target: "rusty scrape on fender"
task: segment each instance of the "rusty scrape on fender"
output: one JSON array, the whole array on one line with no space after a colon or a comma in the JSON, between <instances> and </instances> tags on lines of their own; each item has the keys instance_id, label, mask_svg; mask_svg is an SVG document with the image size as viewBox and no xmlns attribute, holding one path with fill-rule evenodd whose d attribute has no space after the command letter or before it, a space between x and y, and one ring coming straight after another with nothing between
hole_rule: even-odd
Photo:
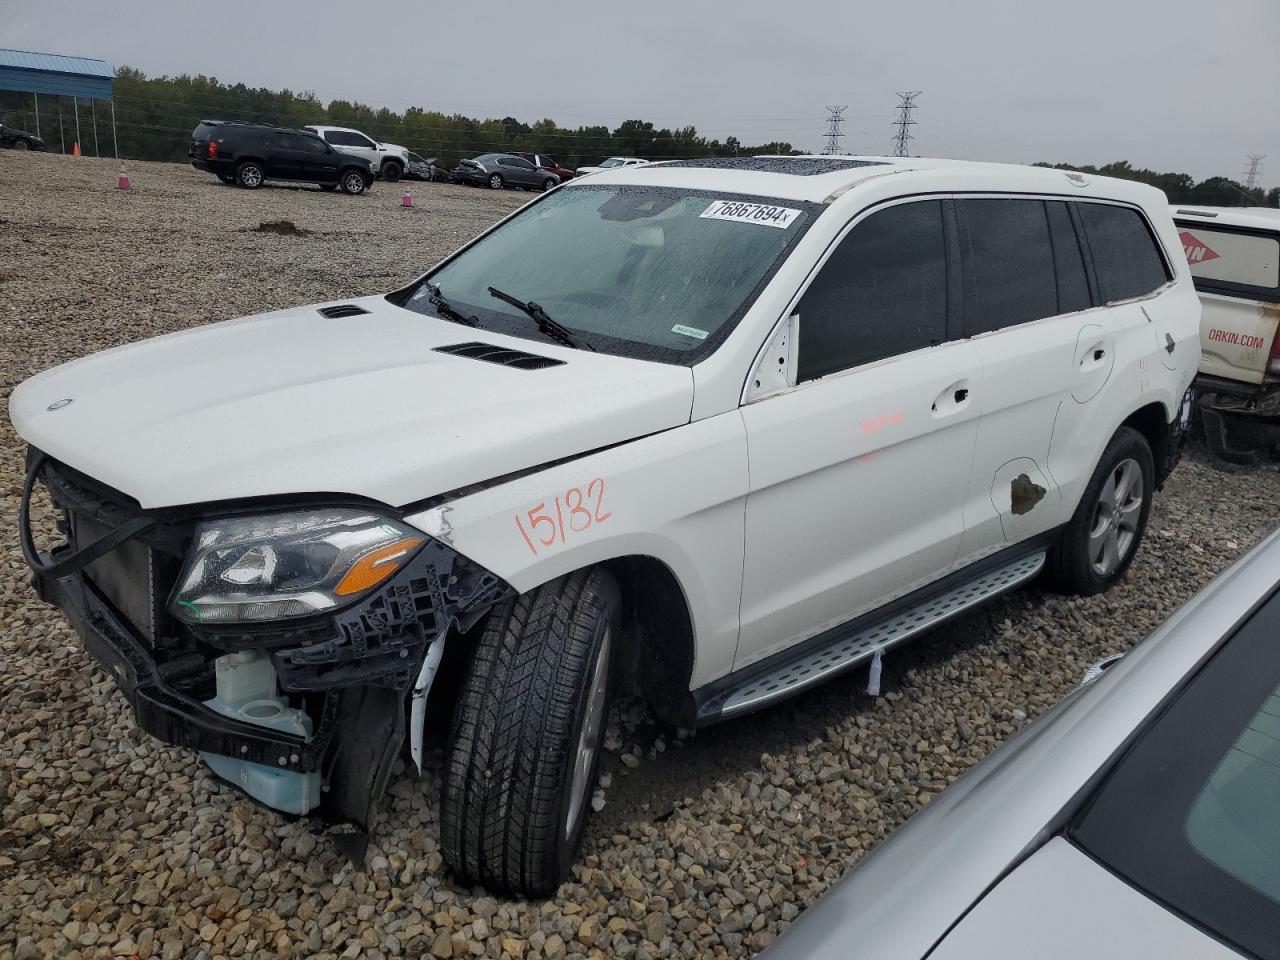
<instances>
[{"instance_id":1,"label":"rusty scrape on fender","mask_svg":"<svg viewBox=\"0 0 1280 960\"><path fill-rule=\"evenodd\" d=\"M1020 515L1030 512L1043 498L1046 492L1045 488L1033 482L1025 472L1016 476L1011 483L1011 509L1013 514Z\"/></svg>"}]
</instances>

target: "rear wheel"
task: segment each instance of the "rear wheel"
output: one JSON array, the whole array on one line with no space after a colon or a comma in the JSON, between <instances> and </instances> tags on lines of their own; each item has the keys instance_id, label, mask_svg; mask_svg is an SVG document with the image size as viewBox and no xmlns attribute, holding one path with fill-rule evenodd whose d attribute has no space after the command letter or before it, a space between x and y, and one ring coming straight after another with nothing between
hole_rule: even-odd
<instances>
[{"instance_id":1,"label":"rear wheel","mask_svg":"<svg viewBox=\"0 0 1280 960\"><path fill-rule=\"evenodd\" d=\"M27 140L18 139L13 142L12 146L14 150L24 151L29 149L30 145Z\"/></svg>"},{"instance_id":2,"label":"rear wheel","mask_svg":"<svg viewBox=\"0 0 1280 960\"><path fill-rule=\"evenodd\" d=\"M1150 448L1142 434L1128 427L1121 427L1107 446L1072 518L1049 556L1048 575L1056 586L1066 592L1087 596L1105 591L1121 579L1134 559L1146 528L1154 489L1154 463Z\"/></svg>"},{"instance_id":3,"label":"rear wheel","mask_svg":"<svg viewBox=\"0 0 1280 960\"><path fill-rule=\"evenodd\" d=\"M499 174L494 173L488 179L488 185L491 189L498 190L502 189L504 185L503 177Z\"/></svg>"},{"instance_id":4,"label":"rear wheel","mask_svg":"<svg viewBox=\"0 0 1280 960\"><path fill-rule=\"evenodd\" d=\"M264 180L263 168L255 161L246 161L238 166L235 179L240 186L247 189L256 189L261 186Z\"/></svg>"},{"instance_id":5,"label":"rear wheel","mask_svg":"<svg viewBox=\"0 0 1280 960\"><path fill-rule=\"evenodd\" d=\"M344 192L353 195L358 195L363 193L367 188L368 184L363 174L356 170L349 170L343 174L340 180L340 186Z\"/></svg>"},{"instance_id":6,"label":"rear wheel","mask_svg":"<svg viewBox=\"0 0 1280 960\"><path fill-rule=\"evenodd\" d=\"M480 883L496 893L547 896L567 878L590 806L608 712L611 652L619 630L620 593L614 577L600 567L574 572L500 605L491 615L475 648L455 709L444 774L441 825L443 853L456 876L466 884Z\"/></svg>"},{"instance_id":7,"label":"rear wheel","mask_svg":"<svg viewBox=\"0 0 1280 960\"><path fill-rule=\"evenodd\" d=\"M381 168L381 174L384 179L390 182L397 182L403 175L403 168L398 162L388 161L383 164Z\"/></svg>"}]
</instances>

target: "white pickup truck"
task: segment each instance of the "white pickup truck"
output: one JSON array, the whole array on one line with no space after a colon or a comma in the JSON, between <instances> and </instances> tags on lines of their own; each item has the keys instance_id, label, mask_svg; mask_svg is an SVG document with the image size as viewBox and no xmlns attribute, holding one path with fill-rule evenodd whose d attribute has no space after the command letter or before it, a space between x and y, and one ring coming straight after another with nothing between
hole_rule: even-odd
<instances>
[{"instance_id":1,"label":"white pickup truck","mask_svg":"<svg viewBox=\"0 0 1280 960\"><path fill-rule=\"evenodd\" d=\"M379 142L356 129L318 125L312 125L301 128L319 136L338 151L362 157L370 161L375 175L385 180L393 182L399 180L410 167L409 152L404 146Z\"/></svg>"},{"instance_id":2,"label":"white pickup truck","mask_svg":"<svg viewBox=\"0 0 1280 960\"><path fill-rule=\"evenodd\" d=\"M1200 410L1210 444L1218 455L1235 462L1256 463L1263 447L1275 447L1280 435L1280 256L1280 210L1265 208L1174 207L1172 212L1203 308L1200 367L1197 383Z\"/></svg>"}]
</instances>

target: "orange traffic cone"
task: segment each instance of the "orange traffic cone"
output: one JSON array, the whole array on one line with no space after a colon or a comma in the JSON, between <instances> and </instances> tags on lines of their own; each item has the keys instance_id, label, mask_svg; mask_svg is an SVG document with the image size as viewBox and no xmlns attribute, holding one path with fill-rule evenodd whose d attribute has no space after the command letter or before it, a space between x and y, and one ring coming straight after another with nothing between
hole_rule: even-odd
<instances>
[{"instance_id":1,"label":"orange traffic cone","mask_svg":"<svg viewBox=\"0 0 1280 960\"><path fill-rule=\"evenodd\" d=\"M402 208L413 208L413 203L410 192L406 191L403 196L401 204Z\"/></svg>"},{"instance_id":2,"label":"orange traffic cone","mask_svg":"<svg viewBox=\"0 0 1280 960\"><path fill-rule=\"evenodd\" d=\"M81 151L77 140L73 144L72 156L79 157L81 156Z\"/></svg>"},{"instance_id":3,"label":"orange traffic cone","mask_svg":"<svg viewBox=\"0 0 1280 960\"><path fill-rule=\"evenodd\" d=\"M120 169L117 186L118 190L127 190L131 189L131 185L130 180L125 171L124 165L122 162Z\"/></svg>"}]
</instances>

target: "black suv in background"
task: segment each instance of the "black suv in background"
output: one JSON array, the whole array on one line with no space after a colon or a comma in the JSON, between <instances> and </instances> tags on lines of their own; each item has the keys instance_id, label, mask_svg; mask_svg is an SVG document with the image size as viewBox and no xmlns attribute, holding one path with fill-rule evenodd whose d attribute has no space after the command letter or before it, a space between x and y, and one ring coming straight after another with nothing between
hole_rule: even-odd
<instances>
[{"instance_id":1,"label":"black suv in background","mask_svg":"<svg viewBox=\"0 0 1280 960\"><path fill-rule=\"evenodd\" d=\"M194 130L189 155L193 167L212 173L225 183L255 189L268 180L314 182L326 191L340 187L346 193L361 194L373 184L374 175L370 162L366 159L337 151L315 134L301 130L235 121L202 120Z\"/></svg>"}]
</instances>

